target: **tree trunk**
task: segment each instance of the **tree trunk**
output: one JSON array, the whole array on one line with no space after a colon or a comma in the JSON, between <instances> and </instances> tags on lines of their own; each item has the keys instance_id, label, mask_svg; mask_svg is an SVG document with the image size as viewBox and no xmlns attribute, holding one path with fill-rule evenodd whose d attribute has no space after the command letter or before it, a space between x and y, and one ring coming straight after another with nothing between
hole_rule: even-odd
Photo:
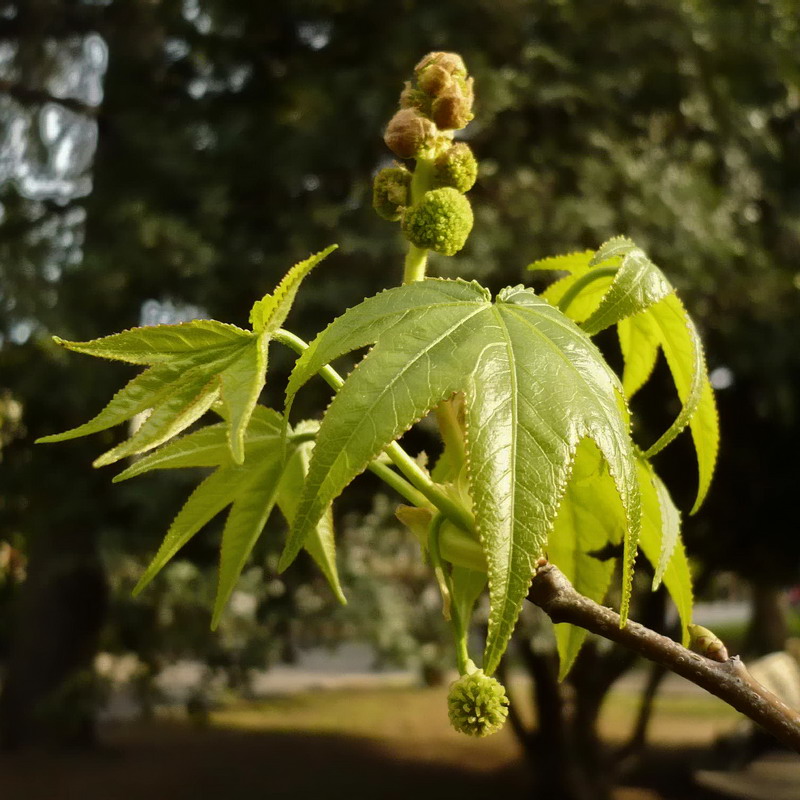
<instances>
[{"instance_id":1,"label":"tree trunk","mask_svg":"<svg viewBox=\"0 0 800 800\"><path fill-rule=\"evenodd\" d=\"M785 593L780 589L773 586L754 584L752 588L752 605L751 616L743 648L750 655L759 656L784 649L788 634L787 613Z\"/></svg>"},{"instance_id":2,"label":"tree trunk","mask_svg":"<svg viewBox=\"0 0 800 800\"><path fill-rule=\"evenodd\" d=\"M10 748L33 744L55 744L73 746L89 746L95 743L96 692L93 671L93 660L107 605L107 588L91 534L84 531L69 532L57 527L52 534L38 536L29 555L28 576L21 590L11 641L10 651L0 704L0 746Z\"/></svg>"}]
</instances>

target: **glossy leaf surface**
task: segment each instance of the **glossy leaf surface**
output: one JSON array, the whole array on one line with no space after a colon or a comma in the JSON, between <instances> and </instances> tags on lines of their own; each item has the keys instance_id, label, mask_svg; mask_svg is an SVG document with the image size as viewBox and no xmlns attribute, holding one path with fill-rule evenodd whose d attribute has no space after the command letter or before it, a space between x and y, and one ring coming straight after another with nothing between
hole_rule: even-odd
<instances>
[{"instance_id":1,"label":"glossy leaf surface","mask_svg":"<svg viewBox=\"0 0 800 800\"><path fill-rule=\"evenodd\" d=\"M290 539L280 565L286 568L328 505L384 448L440 401L458 392L464 393L470 487L477 530L487 558L491 608L483 669L494 671L512 631L531 579L533 565L544 549L568 478L575 449L584 436L593 440L610 466L615 488L626 512L626 565L632 570L640 517L639 497L627 416L619 382L586 335L533 292L520 287L503 290L494 302L479 285L460 281L428 280L385 291L347 312L326 329L298 362L289 384L288 400L322 365L342 354L374 342L375 347L348 377L323 419Z\"/></svg>"}]
</instances>

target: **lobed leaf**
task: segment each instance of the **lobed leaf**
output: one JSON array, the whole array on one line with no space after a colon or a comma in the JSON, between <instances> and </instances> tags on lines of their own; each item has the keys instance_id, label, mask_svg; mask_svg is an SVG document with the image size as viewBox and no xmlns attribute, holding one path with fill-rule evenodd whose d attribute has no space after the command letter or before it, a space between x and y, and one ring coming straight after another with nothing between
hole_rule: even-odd
<instances>
[{"instance_id":1,"label":"lobed leaf","mask_svg":"<svg viewBox=\"0 0 800 800\"><path fill-rule=\"evenodd\" d=\"M545 547L566 484L575 448L584 436L595 441L608 464L628 519L626 538L626 579L633 564L640 514L638 486L620 384L586 335L533 292L520 287L502 291L493 304L483 288L460 281L427 280L388 291L352 309L323 332L299 361L290 383L289 396L328 359L375 341L375 347L350 375L330 405L320 428L304 489L280 569L289 565L327 506L372 459L436 404L457 392L464 392L470 486L477 529L487 559L491 610L483 669L493 672L505 648L531 580L533 566ZM627 614L627 590L622 612Z\"/></svg>"},{"instance_id":2,"label":"lobed leaf","mask_svg":"<svg viewBox=\"0 0 800 800\"><path fill-rule=\"evenodd\" d=\"M657 331L652 324L650 317L643 313L619 321L617 331L624 362L622 381L626 397L631 398L647 381L653 372L659 352L660 342Z\"/></svg>"},{"instance_id":3,"label":"lobed leaf","mask_svg":"<svg viewBox=\"0 0 800 800\"><path fill-rule=\"evenodd\" d=\"M243 464L236 464L228 446L227 422L206 427L172 442L133 465L117 477L122 480L153 470L183 467L216 467L215 471L196 488L172 523L159 550L134 591L139 593L178 551L184 545L215 516L230 506L222 536L218 587L211 627L216 627L244 566L276 503L290 523L313 442L304 440L309 426L299 426L288 438L289 456L284 460L284 427L282 414L258 405L254 410L244 438L245 458ZM328 579L338 598L344 602L334 559L332 517L328 512L308 539L307 548Z\"/></svg>"},{"instance_id":4,"label":"lobed leaf","mask_svg":"<svg viewBox=\"0 0 800 800\"><path fill-rule=\"evenodd\" d=\"M114 478L114 482L120 482L156 469L170 469L192 467L212 467L227 463L229 455L227 425L224 421L213 425L209 425L175 440L138 460ZM246 439L251 447L268 445L278 446L281 438L283 417L273 410L263 406L257 406L252 416Z\"/></svg>"},{"instance_id":5,"label":"lobed leaf","mask_svg":"<svg viewBox=\"0 0 800 800\"><path fill-rule=\"evenodd\" d=\"M603 275L590 283L576 296L563 313L572 320L578 323L585 321L598 307L613 281L613 275ZM575 282L577 274L568 276L548 286L541 296L553 305L558 307L565 294Z\"/></svg>"},{"instance_id":6,"label":"lobed leaf","mask_svg":"<svg viewBox=\"0 0 800 800\"><path fill-rule=\"evenodd\" d=\"M219 411L228 424L228 442L234 463L243 463L245 432L264 385L270 337L286 318L301 282L311 269L334 249L335 245L292 267L274 292L255 304L251 312L252 332L212 320L196 320L182 324L141 327L86 342L72 342L55 337L58 343L71 350L90 355L152 366L114 396L108 406L89 422L63 433L42 437L38 442L56 442L94 433L124 422L149 409L150 415L132 436L96 459L94 466L109 465L122 458L147 452L180 433L220 399Z\"/></svg>"}]
</instances>

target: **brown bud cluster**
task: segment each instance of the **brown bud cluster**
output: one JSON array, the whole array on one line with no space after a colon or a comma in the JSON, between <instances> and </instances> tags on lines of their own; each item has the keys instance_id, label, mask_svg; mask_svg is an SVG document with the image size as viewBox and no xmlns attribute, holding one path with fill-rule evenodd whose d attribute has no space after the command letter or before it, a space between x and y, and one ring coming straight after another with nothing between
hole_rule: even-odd
<instances>
[{"instance_id":1,"label":"brown bud cluster","mask_svg":"<svg viewBox=\"0 0 800 800\"><path fill-rule=\"evenodd\" d=\"M467 76L466 66L460 56L454 53L442 52L433 52L425 56L415 68L415 73L418 90L431 99L430 116L440 130L453 130L463 128L473 117L472 111L473 99L473 80Z\"/></svg>"},{"instance_id":2,"label":"brown bud cluster","mask_svg":"<svg viewBox=\"0 0 800 800\"><path fill-rule=\"evenodd\" d=\"M437 135L437 129L430 119L424 116L416 108L401 108L390 121L384 136L385 143L397 156L404 159L417 157L424 150L432 145Z\"/></svg>"}]
</instances>

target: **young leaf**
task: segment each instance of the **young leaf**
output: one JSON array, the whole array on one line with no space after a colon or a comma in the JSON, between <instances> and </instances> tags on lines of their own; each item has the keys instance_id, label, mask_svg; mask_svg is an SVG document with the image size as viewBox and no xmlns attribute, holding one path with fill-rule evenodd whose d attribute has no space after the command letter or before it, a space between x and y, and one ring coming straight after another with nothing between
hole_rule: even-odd
<instances>
[{"instance_id":1,"label":"young leaf","mask_svg":"<svg viewBox=\"0 0 800 800\"><path fill-rule=\"evenodd\" d=\"M602 245L586 266L578 259L571 257L572 274L550 286L542 295L551 303L559 304L568 292L593 271L619 260L620 266L613 277L598 272L598 278L586 284L572 300L564 313L581 324L584 330L591 336L616 322L625 363L623 385L627 396L631 397L648 379L655 364L659 346L663 349L682 403L681 411L671 426L647 452L648 457L654 455L666 446L688 425L692 433L698 460L699 483L697 497L691 513L699 508L709 488L715 465L719 439L718 422L712 388L707 376L702 344L692 321L664 275L630 239L618 236Z\"/></svg>"},{"instance_id":2,"label":"young leaf","mask_svg":"<svg viewBox=\"0 0 800 800\"><path fill-rule=\"evenodd\" d=\"M224 527L220 550L219 578L211 625L212 630L216 628L250 554L267 521L275 504L283 466L280 449L271 447L267 457L252 458L256 463L240 475L235 487L232 481L230 497L232 504ZM244 470L245 464L240 469Z\"/></svg>"},{"instance_id":3,"label":"young leaf","mask_svg":"<svg viewBox=\"0 0 800 800\"><path fill-rule=\"evenodd\" d=\"M314 441L306 441L295 446L286 464L277 497L279 508L290 526L293 523L307 474L314 445ZM346 601L339 580L335 560L335 548L332 507L329 505L314 528L309 534L304 544L305 547L323 573L337 598L343 605ZM315 422L303 422L294 427L294 435L318 431L319 424Z\"/></svg>"},{"instance_id":4,"label":"young leaf","mask_svg":"<svg viewBox=\"0 0 800 800\"><path fill-rule=\"evenodd\" d=\"M273 293L254 303L250 313L250 323L257 334L264 332L271 334L282 326L291 308L300 285L311 270L339 246L334 244L292 267L279 284Z\"/></svg>"},{"instance_id":5,"label":"young leaf","mask_svg":"<svg viewBox=\"0 0 800 800\"><path fill-rule=\"evenodd\" d=\"M592 259L595 254L594 250L587 250L572 252L565 254L543 258L536 261L527 266L527 270L532 271L565 271L571 274L580 275L588 269Z\"/></svg>"},{"instance_id":6,"label":"young leaf","mask_svg":"<svg viewBox=\"0 0 800 800\"><path fill-rule=\"evenodd\" d=\"M620 339L625 362L635 365L636 353L645 351L648 359L652 357L653 342L658 342L664 353L682 405L679 415L666 432L646 452L647 457L654 455L673 440L689 424L698 462L698 492L691 514L701 506L709 487L715 466L719 443L718 417L713 392L707 373L701 340L691 319L677 296L672 294L631 320ZM640 379L643 369L632 365L636 378L628 380L634 385Z\"/></svg>"},{"instance_id":7,"label":"young leaf","mask_svg":"<svg viewBox=\"0 0 800 800\"><path fill-rule=\"evenodd\" d=\"M613 275L608 274L600 276L587 285L577 294L564 312L568 317L577 323L581 323L591 315L600 304L613 280ZM548 286L541 296L553 305L559 307L560 302L566 293L575 283L573 276L568 276Z\"/></svg>"},{"instance_id":8,"label":"young leaf","mask_svg":"<svg viewBox=\"0 0 800 800\"><path fill-rule=\"evenodd\" d=\"M291 536L280 562L282 570L290 563L329 503L388 445L437 403L457 392L464 392L470 486L477 528L488 563L491 608L483 668L490 674L496 667L509 639L531 579L533 565L544 549L570 469L574 450L583 437L593 438L609 465L627 515L626 564L632 568L640 516L638 488L621 386L586 335L531 291L520 287L502 291L493 304L482 287L461 281L427 280L389 290L352 309L326 329L297 363L290 382L289 398L325 361L375 341L375 347L351 374L330 405L320 429Z\"/></svg>"},{"instance_id":9,"label":"young leaf","mask_svg":"<svg viewBox=\"0 0 800 800\"><path fill-rule=\"evenodd\" d=\"M562 500L547 546L547 558L560 569L579 593L597 602L602 602L608 590L615 564L615 559L599 560L594 554L608 544L622 541L627 525L627 520L614 484L597 446L589 439L584 439L577 448L571 476ZM560 665L559 681L566 677L587 635L586 630L566 623L554 625Z\"/></svg>"},{"instance_id":10,"label":"young leaf","mask_svg":"<svg viewBox=\"0 0 800 800\"><path fill-rule=\"evenodd\" d=\"M311 269L334 249L334 245L293 267L274 292L255 304L250 314L255 333L211 320L197 320L186 323L138 328L87 342L56 341L68 349L89 355L153 366L128 384L94 419L69 431L41 438L38 442L57 442L97 432L129 420L137 414L150 409L150 416L129 439L105 453L94 462L95 467L110 464L122 458L147 452L183 431L219 399L228 425L228 442L234 463L243 463L245 431L264 385L270 337L286 318L301 282Z\"/></svg>"},{"instance_id":11,"label":"young leaf","mask_svg":"<svg viewBox=\"0 0 800 800\"><path fill-rule=\"evenodd\" d=\"M122 389L117 392L105 408L91 420L77 427L61 433L40 437L36 443L48 443L59 442L88 435L102 431L131 419L137 414L154 407L168 397L174 389L175 383L184 372L198 365L196 358L188 357L174 362L155 365L134 378Z\"/></svg>"},{"instance_id":12,"label":"young leaf","mask_svg":"<svg viewBox=\"0 0 800 800\"><path fill-rule=\"evenodd\" d=\"M691 623L693 602L691 574L680 536L680 516L666 489L647 460L641 455L637 460L637 464L642 500L642 524L640 547L656 571L654 589L662 579L676 606L681 620L683 644L687 646L689 638L688 627Z\"/></svg>"},{"instance_id":13,"label":"young leaf","mask_svg":"<svg viewBox=\"0 0 800 800\"><path fill-rule=\"evenodd\" d=\"M624 362L622 381L626 396L630 399L647 381L651 375L655 366L660 346L660 340L648 314L642 313L619 321L617 325L617 331Z\"/></svg>"},{"instance_id":14,"label":"young leaf","mask_svg":"<svg viewBox=\"0 0 800 800\"><path fill-rule=\"evenodd\" d=\"M194 320L180 324L148 326L126 330L120 333L85 342L73 342L54 337L55 342L67 349L87 355L136 364L155 364L168 362L183 356L190 356L202 351L224 350L237 347L253 335L235 326L211 320Z\"/></svg>"},{"instance_id":15,"label":"young leaf","mask_svg":"<svg viewBox=\"0 0 800 800\"><path fill-rule=\"evenodd\" d=\"M185 543L215 516L230 505L221 543L219 583L212 625L216 625L252 549L277 501L285 513L298 489L295 479L284 480L284 467L295 469L297 450L307 450L309 442L295 443L290 432L288 462L283 461L283 417L270 409L258 405L254 410L244 438L245 459L242 465L235 464L227 444L227 426L224 422L199 430L170 443L158 451L143 458L118 476L120 480L157 469L199 466L217 468L194 491L174 520L158 552L137 585L135 592L141 591ZM332 530L321 523L318 530L309 540L308 549L321 566L338 597L342 599L333 553ZM308 455L300 455L301 463Z\"/></svg>"},{"instance_id":16,"label":"young leaf","mask_svg":"<svg viewBox=\"0 0 800 800\"><path fill-rule=\"evenodd\" d=\"M244 435L249 421L264 385L267 366L267 355L269 340L266 335L258 335L220 375L220 394L228 423L228 440L235 463L242 463L244 459Z\"/></svg>"},{"instance_id":17,"label":"young leaf","mask_svg":"<svg viewBox=\"0 0 800 800\"><path fill-rule=\"evenodd\" d=\"M641 249L633 247L622 256L622 262L607 292L599 305L582 326L589 335L593 335L619 321L647 309L671 292L672 288L661 271L653 264ZM596 263L600 264L609 259L602 247L595 257Z\"/></svg>"}]
</instances>

